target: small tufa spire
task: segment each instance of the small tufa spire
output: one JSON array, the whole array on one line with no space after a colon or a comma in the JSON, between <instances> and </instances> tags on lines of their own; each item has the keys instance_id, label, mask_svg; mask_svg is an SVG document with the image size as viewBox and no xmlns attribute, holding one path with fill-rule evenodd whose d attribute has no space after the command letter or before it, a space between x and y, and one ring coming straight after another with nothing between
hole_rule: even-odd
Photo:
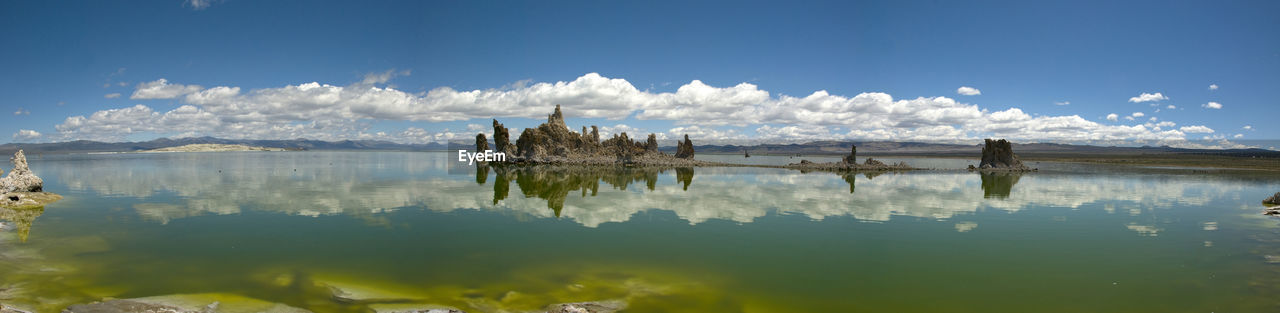
<instances>
[{"instance_id":1,"label":"small tufa spire","mask_svg":"<svg viewBox=\"0 0 1280 313\"><path fill-rule=\"evenodd\" d=\"M852 146L850 154L844 157L842 161L847 164L857 164L856 147L857 146Z\"/></svg>"},{"instance_id":2,"label":"small tufa spire","mask_svg":"<svg viewBox=\"0 0 1280 313\"><path fill-rule=\"evenodd\" d=\"M13 165L13 169L7 175L0 179L0 193L16 192L38 192L42 191L43 180L32 173L29 167L23 151L19 149L10 160Z\"/></svg>"},{"instance_id":3,"label":"small tufa spire","mask_svg":"<svg viewBox=\"0 0 1280 313\"><path fill-rule=\"evenodd\" d=\"M562 126L567 129L568 128L564 121L563 114L561 108L559 104L557 104L553 113L548 116L548 124L553 125L558 125Z\"/></svg>"}]
</instances>

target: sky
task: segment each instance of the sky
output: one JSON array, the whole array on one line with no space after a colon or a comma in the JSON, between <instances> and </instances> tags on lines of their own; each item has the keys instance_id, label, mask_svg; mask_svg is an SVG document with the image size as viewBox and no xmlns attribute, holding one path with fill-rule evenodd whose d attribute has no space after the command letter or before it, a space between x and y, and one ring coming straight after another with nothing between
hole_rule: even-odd
<instances>
[{"instance_id":1,"label":"sky","mask_svg":"<svg viewBox=\"0 0 1280 313\"><path fill-rule=\"evenodd\" d=\"M387 140L404 144L473 138L477 132L491 133L491 118L517 130L542 123L555 105L562 105L570 128L597 124L606 135L656 133L666 146L685 134L704 143L801 142L816 140L872 140L966 142L994 136L1024 142L1166 145L1196 147L1244 147L1252 140L1278 140L1276 92L1280 79L1280 1L900 1L866 2L542 1L169 1L3 1L0 9L0 142L129 141L202 136L254 139Z\"/></svg>"}]
</instances>

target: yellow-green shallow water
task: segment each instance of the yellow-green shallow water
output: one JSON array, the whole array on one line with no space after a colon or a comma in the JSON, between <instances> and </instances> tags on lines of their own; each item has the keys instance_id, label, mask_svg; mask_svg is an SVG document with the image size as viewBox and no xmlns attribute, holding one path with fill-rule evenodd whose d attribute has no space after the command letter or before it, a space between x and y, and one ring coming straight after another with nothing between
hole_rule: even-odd
<instances>
[{"instance_id":1,"label":"yellow-green shallow water","mask_svg":"<svg viewBox=\"0 0 1280 313\"><path fill-rule=\"evenodd\" d=\"M4 212L0 243L0 303L46 312L102 299L182 295L189 302L219 301L251 312L277 303L317 312L359 312L439 305L475 312L526 312L569 301L621 301L629 312L1274 312L1280 304L1270 293L1280 285L1280 265L1268 263L1267 255L1280 256L1280 231L1275 220L1260 215L1260 199L1280 189L1280 179L1263 175L1207 175L1188 172L1127 170L1103 166L1039 164L1039 173L992 175L955 171L844 175L759 168L732 168L587 170L570 168L449 171L447 152L256 152L40 156L31 158L32 169L46 181L45 189L66 197L40 210ZM918 166L962 168L965 160L904 159ZM751 162L795 162L787 157L761 157ZM703 156L720 161L741 156Z\"/></svg>"}]
</instances>

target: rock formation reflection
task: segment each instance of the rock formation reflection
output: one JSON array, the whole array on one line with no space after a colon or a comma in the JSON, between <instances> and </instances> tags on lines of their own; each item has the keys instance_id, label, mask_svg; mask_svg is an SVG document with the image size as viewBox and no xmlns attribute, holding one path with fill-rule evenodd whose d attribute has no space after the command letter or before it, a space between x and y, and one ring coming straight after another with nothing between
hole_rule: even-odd
<instances>
[{"instance_id":1,"label":"rock formation reflection","mask_svg":"<svg viewBox=\"0 0 1280 313\"><path fill-rule=\"evenodd\" d=\"M1202 206L1258 184L1230 176L1070 174L1040 173L1015 176L1004 173L983 174L947 172L837 174L825 172L802 173L783 169L751 168L670 168L666 169L555 167L480 167L471 175L449 175L444 153L315 153L259 154L233 158L225 154L187 154L97 157L42 168L51 189L93 193L110 198L123 198L143 218L160 223L204 215L237 214L245 210L305 216L344 215L364 216L402 209L425 209L433 211L480 210L535 217L564 218L589 227L630 220L638 213L654 210L668 211L692 224L721 219L745 224L770 214L800 215L816 220L844 216L866 221L887 221L896 216L944 219L989 209L1012 212L1035 207L1080 207L1092 204L1127 218L1145 216L1176 205Z\"/></svg>"},{"instance_id":2,"label":"rock formation reflection","mask_svg":"<svg viewBox=\"0 0 1280 313\"><path fill-rule=\"evenodd\" d=\"M33 222L38 217L44 213L44 207L37 207L35 208L24 208L20 209L0 208L0 221L8 221L0 224L0 231L8 231L10 227L15 229L18 235L19 241L25 243L30 233Z\"/></svg>"},{"instance_id":3,"label":"rock formation reflection","mask_svg":"<svg viewBox=\"0 0 1280 313\"><path fill-rule=\"evenodd\" d=\"M981 172L981 186L984 193L984 198L990 198L1005 199L1009 197L1012 191L1012 187L1016 184L1021 177L1023 173L1013 172Z\"/></svg>"},{"instance_id":4,"label":"rock formation reflection","mask_svg":"<svg viewBox=\"0 0 1280 313\"><path fill-rule=\"evenodd\" d=\"M633 167L558 166L496 166L492 168L496 177L494 187L493 203L496 204L508 197L510 181L515 181L526 198L534 197L546 200L547 207L553 211L555 216L559 217L564 207L566 198L571 191L579 191L582 197L597 196L601 181L618 190L626 190L629 185L638 182L644 182L647 190L654 191L657 185L659 175L672 169L669 168ZM675 168L677 181L683 185L683 189L687 190L692 181L693 175L693 168ZM477 177L489 171L490 167L484 166L477 170Z\"/></svg>"},{"instance_id":5,"label":"rock formation reflection","mask_svg":"<svg viewBox=\"0 0 1280 313\"><path fill-rule=\"evenodd\" d=\"M847 171L845 172L840 172L839 174L842 179L849 185L849 193L854 193L856 186L856 176L862 175L869 180L881 175L886 172L853 172ZM805 173L809 173L806 170Z\"/></svg>"}]
</instances>

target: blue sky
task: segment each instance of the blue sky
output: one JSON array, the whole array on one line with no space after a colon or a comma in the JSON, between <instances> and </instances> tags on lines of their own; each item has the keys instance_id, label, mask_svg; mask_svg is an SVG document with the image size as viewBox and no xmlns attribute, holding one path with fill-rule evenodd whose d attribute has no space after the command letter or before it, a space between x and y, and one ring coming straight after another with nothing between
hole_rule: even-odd
<instances>
[{"instance_id":1,"label":"blue sky","mask_svg":"<svg viewBox=\"0 0 1280 313\"><path fill-rule=\"evenodd\" d=\"M704 141L806 141L815 139L964 141L996 135L1026 141L1170 143L1188 139L1213 146L1232 146L1222 140L1278 139L1273 120L1280 112L1270 92L1280 85L1280 39L1280 3L1203 1L997 2L919 1L845 2L548 2L444 1L439 2L219 1L193 3L177 1L0 2L0 115L0 142L46 142L82 139L117 141L204 135L233 138L383 139L404 143L474 137L494 117L515 128L535 126L554 104L563 104L571 127L594 124L613 132L656 132L672 141L683 133ZM963 95L957 89L968 86L981 94Z\"/></svg>"}]
</instances>

